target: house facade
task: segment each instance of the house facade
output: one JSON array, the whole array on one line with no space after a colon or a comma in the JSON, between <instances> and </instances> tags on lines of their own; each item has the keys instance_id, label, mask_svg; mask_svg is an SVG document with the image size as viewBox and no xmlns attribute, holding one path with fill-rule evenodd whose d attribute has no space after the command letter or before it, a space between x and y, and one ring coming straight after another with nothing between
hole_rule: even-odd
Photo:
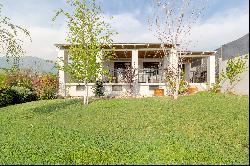
<instances>
[{"instance_id":1,"label":"house facade","mask_svg":"<svg viewBox=\"0 0 250 166\"><path fill-rule=\"evenodd\" d=\"M165 95L169 94L164 74L164 69L169 65L178 66L178 60L173 58L170 54L178 53L180 58L182 58L182 62L181 66L185 74L185 80L189 83L187 84L195 86L201 91L208 90L215 82L215 51L177 51L172 49L171 45L165 45L163 50L163 45L159 43L115 43L111 46L114 48L114 58L104 63L103 68L109 71L109 77L105 76L100 76L104 83L104 93L108 96L115 96L126 95L133 85L134 92L140 96L154 96L154 89L162 89ZM59 78L60 88L59 92L61 96L66 96L79 97L83 96L88 92L88 96L94 96L93 88L96 83L89 83L86 88L83 83L73 83L69 81L67 74L63 71L59 70ZM70 45L66 44L56 44L58 55L58 64L62 66L67 64L69 62L68 51ZM206 60L208 65L207 65L205 73L200 73L192 68L192 63L201 59ZM124 80L124 77L127 67L133 67L135 77L132 85ZM103 48L103 51L110 51L110 48ZM197 72L199 75L197 80Z\"/></svg>"}]
</instances>

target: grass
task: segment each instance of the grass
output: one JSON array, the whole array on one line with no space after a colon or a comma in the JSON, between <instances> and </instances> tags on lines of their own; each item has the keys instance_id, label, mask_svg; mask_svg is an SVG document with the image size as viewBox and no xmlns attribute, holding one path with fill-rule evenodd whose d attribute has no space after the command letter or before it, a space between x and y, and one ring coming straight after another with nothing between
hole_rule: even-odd
<instances>
[{"instance_id":1,"label":"grass","mask_svg":"<svg viewBox=\"0 0 250 166\"><path fill-rule=\"evenodd\" d=\"M195 95L180 97L176 102L166 97L160 98L126 99L99 100L92 103L87 107L83 106L79 100L63 100L41 101L12 106L0 109L0 164L249 164L249 133L248 124L249 120L248 97L244 97L222 94L216 94L203 92Z\"/></svg>"}]
</instances>

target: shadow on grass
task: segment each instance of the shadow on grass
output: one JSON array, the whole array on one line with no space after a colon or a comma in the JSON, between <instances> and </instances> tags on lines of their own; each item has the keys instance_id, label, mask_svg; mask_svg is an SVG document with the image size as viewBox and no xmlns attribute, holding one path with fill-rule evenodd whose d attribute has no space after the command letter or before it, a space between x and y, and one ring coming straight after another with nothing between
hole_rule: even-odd
<instances>
[{"instance_id":1,"label":"shadow on grass","mask_svg":"<svg viewBox=\"0 0 250 166\"><path fill-rule=\"evenodd\" d=\"M79 103L79 100L75 100L71 99L73 100L64 100L66 101L52 103L48 102L47 104L43 105L30 109L27 110L35 113L49 113L62 109L64 109L72 105Z\"/></svg>"}]
</instances>

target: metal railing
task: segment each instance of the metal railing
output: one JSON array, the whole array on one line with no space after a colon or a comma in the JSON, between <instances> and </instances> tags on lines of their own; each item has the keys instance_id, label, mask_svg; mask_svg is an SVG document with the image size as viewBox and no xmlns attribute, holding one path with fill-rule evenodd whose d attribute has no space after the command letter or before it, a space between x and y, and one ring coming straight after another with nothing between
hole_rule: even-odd
<instances>
[{"instance_id":1,"label":"metal railing","mask_svg":"<svg viewBox=\"0 0 250 166\"><path fill-rule=\"evenodd\" d=\"M139 69L138 74L138 82L141 83L159 83L163 82L163 70L157 69Z\"/></svg>"},{"instance_id":2,"label":"metal railing","mask_svg":"<svg viewBox=\"0 0 250 166\"><path fill-rule=\"evenodd\" d=\"M139 83L164 83L164 78L165 80L164 74L164 70L160 69L155 69L150 68L146 69L139 69L138 72L134 72L139 74L132 74L130 75L134 78L132 79L137 79ZM129 75L126 70L127 69L117 69L113 70L109 70L109 76L104 76L102 77L104 82L107 83L126 83L126 75ZM192 83L203 83L207 81L207 75L206 71L193 71L191 72L190 73L190 78L189 82Z\"/></svg>"},{"instance_id":3,"label":"metal railing","mask_svg":"<svg viewBox=\"0 0 250 166\"><path fill-rule=\"evenodd\" d=\"M118 83L122 83L126 82L126 76L131 75L132 78L133 76L133 79L137 79L139 83L159 83L163 82L163 70L157 69L139 69L138 71L138 74L134 74L137 73L137 72L131 71L129 71L125 69L115 69L113 70L109 70L109 76L103 76L103 81L106 82ZM132 72L130 73L128 75L128 72Z\"/></svg>"},{"instance_id":4,"label":"metal railing","mask_svg":"<svg viewBox=\"0 0 250 166\"><path fill-rule=\"evenodd\" d=\"M191 78L190 82L193 83L203 83L207 82L207 65L205 63L201 64L202 65L196 67L195 70L195 71L190 72Z\"/></svg>"}]
</instances>

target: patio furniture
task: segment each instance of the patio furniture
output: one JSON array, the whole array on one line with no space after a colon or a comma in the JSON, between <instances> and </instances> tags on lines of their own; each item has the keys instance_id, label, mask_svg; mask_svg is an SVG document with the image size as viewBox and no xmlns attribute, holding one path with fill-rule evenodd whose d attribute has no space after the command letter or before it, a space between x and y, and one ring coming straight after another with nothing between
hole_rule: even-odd
<instances>
[{"instance_id":1,"label":"patio furniture","mask_svg":"<svg viewBox=\"0 0 250 166\"><path fill-rule=\"evenodd\" d=\"M164 89L155 89L154 92L154 96L164 96Z\"/></svg>"},{"instance_id":2,"label":"patio furniture","mask_svg":"<svg viewBox=\"0 0 250 166\"><path fill-rule=\"evenodd\" d=\"M195 86L192 85L188 87L188 92L189 94L193 94L197 92L198 90L199 89Z\"/></svg>"}]
</instances>

